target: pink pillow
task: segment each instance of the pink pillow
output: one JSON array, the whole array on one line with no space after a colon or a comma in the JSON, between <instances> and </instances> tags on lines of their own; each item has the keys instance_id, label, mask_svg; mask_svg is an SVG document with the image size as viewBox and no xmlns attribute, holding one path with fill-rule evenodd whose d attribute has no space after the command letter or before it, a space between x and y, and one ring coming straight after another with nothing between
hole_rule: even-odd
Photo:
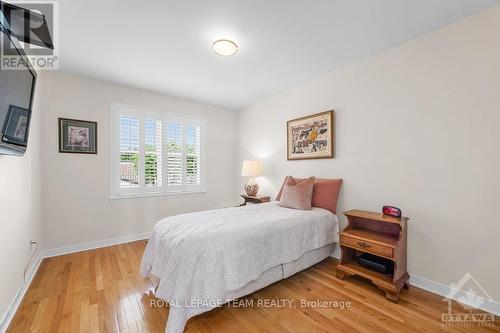
<instances>
[{"instance_id":1,"label":"pink pillow","mask_svg":"<svg viewBox=\"0 0 500 333\"><path fill-rule=\"evenodd\" d=\"M326 209L330 211L335 214L340 190L343 180L341 179L315 179L313 190L312 202L312 206L321 208ZM284 186L290 176L286 176L282 186L276 198L277 201L280 201L282 194ZM296 178L295 181L300 181L301 179Z\"/></svg>"},{"instance_id":2,"label":"pink pillow","mask_svg":"<svg viewBox=\"0 0 500 333\"><path fill-rule=\"evenodd\" d=\"M311 210L312 208L311 204L312 200L314 181L314 177L296 182L294 178L290 176L284 186L279 204L280 206L285 207L297 209L307 210Z\"/></svg>"},{"instance_id":3,"label":"pink pillow","mask_svg":"<svg viewBox=\"0 0 500 333\"><path fill-rule=\"evenodd\" d=\"M283 191L283 189L288 180L290 176L286 176L283 181L282 185L275 199L276 201L280 201L281 196Z\"/></svg>"}]
</instances>

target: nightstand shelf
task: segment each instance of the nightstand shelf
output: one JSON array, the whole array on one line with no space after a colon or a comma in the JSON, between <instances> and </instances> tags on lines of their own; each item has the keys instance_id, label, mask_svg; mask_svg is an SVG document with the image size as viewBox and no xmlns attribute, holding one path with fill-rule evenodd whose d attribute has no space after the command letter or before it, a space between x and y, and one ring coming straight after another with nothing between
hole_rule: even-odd
<instances>
[{"instance_id":1,"label":"nightstand shelf","mask_svg":"<svg viewBox=\"0 0 500 333\"><path fill-rule=\"evenodd\" d=\"M354 275L358 275L364 277L368 279L374 279L382 281L388 284L392 284L392 275L385 274L374 271L359 265L357 262L351 261L352 262L347 262L343 264L344 268L349 271Z\"/></svg>"},{"instance_id":2,"label":"nightstand shelf","mask_svg":"<svg viewBox=\"0 0 500 333\"><path fill-rule=\"evenodd\" d=\"M395 218L376 213L357 210L352 210L344 213L348 219L348 224L344 231L340 233L341 258L341 262L337 267L337 277L343 279L351 275L358 275L368 279L386 293L386 297L390 300L396 302L398 301L400 292L403 287L409 288L409 276L406 270L407 232L406 226L409 219L405 217L400 218ZM358 262L358 257L366 253L382 258L390 260L390 265L393 270L393 274L384 274L362 266Z\"/></svg>"},{"instance_id":3,"label":"nightstand shelf","mask_svg":"<svg viewBox=\"0 0 500 333\"><path fill-rule=\"evenodd\" d=\"M368 238L374 243L384 246L391 247L397 247L397 241L392 235L379 232L362 229L351 229L343 231L341 234L349 236L349 237L361 240Z\"/></svg>"}]
</instances>

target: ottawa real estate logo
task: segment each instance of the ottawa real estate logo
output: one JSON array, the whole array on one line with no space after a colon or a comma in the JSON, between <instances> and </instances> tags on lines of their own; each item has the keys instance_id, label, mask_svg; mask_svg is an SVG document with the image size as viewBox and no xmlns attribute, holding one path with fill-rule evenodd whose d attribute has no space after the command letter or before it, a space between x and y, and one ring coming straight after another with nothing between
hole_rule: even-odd
<instances>
[{"instance_id":1,"label":"ottawa real estate logo","mask_svg":"<svg viewBox=\"0 0 500 333\"><path fill-rule=\"evenodd\" d=\"M495 324L495 315L478 309L484 309L489 303L494 302L485 290L474 278L470 273L466 273L456 284L451 283L449 292L443 300L448 303L448 312L442 314L442 325L449 326L470 328L477 327L493 327Z\"/></svg>"}]
</instances>

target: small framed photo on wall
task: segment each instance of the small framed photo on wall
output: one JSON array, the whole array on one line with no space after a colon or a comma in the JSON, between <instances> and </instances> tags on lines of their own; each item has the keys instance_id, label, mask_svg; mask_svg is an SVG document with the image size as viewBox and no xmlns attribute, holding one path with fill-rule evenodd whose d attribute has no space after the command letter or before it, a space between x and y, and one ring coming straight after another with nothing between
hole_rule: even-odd
<instances>
[{"instance_id":1,"label":"small framed photo on wall","mask_svg":"<svg viewBox=\"0 0 500 333\"><path fill-rule=\"evenodd\" d=\"M287 122L287 160L293 160L310 159L333 158L334 154L334 112L333 110L291 120Z\"/></svg>"},{"instance_id":2,"label":"small framed photo on wall","mask_svg":"<svg viewBox=\"0 0 500 333\"><path fill-rule=\"evenodd\" d=\"M72 153L93 154L97 154L97 122L96 122L63 118L59 118L59 153Z\"/></svg>"}]
</instances>

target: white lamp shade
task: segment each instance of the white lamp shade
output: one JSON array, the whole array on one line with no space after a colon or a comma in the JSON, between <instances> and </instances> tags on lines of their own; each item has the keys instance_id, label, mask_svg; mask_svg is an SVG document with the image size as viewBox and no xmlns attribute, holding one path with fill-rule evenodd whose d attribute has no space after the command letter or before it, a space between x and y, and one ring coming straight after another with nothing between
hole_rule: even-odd
<instances>
[{"instance_id":1,"label":"white lamp shade","mask_svg":"<svg viewBox=\"0 0 500 333\"><path fill-rule=\"evenodd\" d=\"M245 160L242 167L241 176L252 177L257 177L262 176L262 164L260 160Z\"/></svg>"}]
</instances>

